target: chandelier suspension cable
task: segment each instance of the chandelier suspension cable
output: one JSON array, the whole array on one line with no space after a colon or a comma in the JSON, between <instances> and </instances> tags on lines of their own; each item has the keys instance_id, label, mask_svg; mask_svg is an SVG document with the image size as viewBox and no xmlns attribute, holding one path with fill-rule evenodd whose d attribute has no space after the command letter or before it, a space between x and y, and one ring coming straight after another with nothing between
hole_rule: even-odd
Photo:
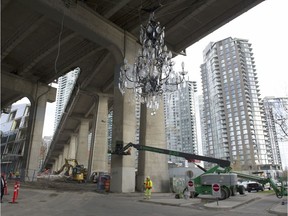
<instances>
[{"instance_id":1,"label":"chandelier suspension cable","mask_svg":"<svg viewBox=\"0 0 288 216\"><path fill-rule=\"evenodd\" d=\"M124 39L123 44L124 42L123 49L123 58L125 62L126 56L126 31L124 28L124 37L123 41Z\"/></svg>"},{"instance_id":2,"label":"chandelier suspension cable","mask_svg":"<svg viewBox=\"0 0 288 216\"><path fill-rule=\"evenodd\" d=\"M139 8L138 11L139 23L141 24L142 23L141 12L143 7L142 0L141 1L141 3Z\"/></svg>"}]
</instances>

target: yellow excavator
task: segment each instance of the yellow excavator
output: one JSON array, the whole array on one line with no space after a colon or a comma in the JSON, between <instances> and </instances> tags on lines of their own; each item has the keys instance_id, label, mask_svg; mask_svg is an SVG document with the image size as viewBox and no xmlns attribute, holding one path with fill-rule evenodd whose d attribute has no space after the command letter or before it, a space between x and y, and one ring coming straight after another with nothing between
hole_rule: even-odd
<instances>
[{"instance_id":1,"label":"yellow excavator","mask_svg":"<svg viewBox=\"0 0 288 216\"><path fill-rule=\"evenodd\" d=\"M65 179L66 182L72 181L76 181L80 183L86 181L87 173L87 169L83 167L85 166L83 165L79 165L76 159L66 159L65 157L65 163L61 168L61 169L55 172L55 174L59 174L63 172L64 170L64 176L68 176Z\"/></svg>"}]
</instances>

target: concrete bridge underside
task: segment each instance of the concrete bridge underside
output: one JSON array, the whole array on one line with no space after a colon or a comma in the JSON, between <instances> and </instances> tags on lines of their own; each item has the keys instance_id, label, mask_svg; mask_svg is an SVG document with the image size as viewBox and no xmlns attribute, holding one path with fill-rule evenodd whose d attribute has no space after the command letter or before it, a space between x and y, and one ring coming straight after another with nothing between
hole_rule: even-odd
<instances>
[{"instance_id":1,"label":"concrete bridge underside","mask_svg":"<svg viewBox=\"0 0 288 216\"><path fill-rule=\"evenodd\" d=\"M41 140L46 103L55 101L55 89L48 85L76 67L80 68L81 72L60 123L56 131L45 162L46 166L55 168L63 163L64 157L74 157L82 164L86 165L90 171L107 171L107 116L108 110L113 109L113 146L118 140L126 143L135 141L135 104L129 100L129 93L122 96L119 91L117 85L119 70L125 56L129 62L133 62L139 46L138 39L139 25L147 21L149 14L140 9L158 6L158 1L142 0L144 1L120 0L107 1L103 0L80 0L76 1L60 0L1 0L1 42L1 108L8 106L19 99L26 96L32 101L33 115L29 124L30 131L25 153L26 163L22 166L27 170L37 169L37 161L39 146ZM163 0L156 12L156 19L165 27L166 43L172 52L177 55L194 43L226 23L263 1L264 0L184 0L180 1L168 0ZM140 157L137 180L142 183L145 176L150 175L154 180L156 186L154 191L164 191L168 189L167 175L167 161L165 156L159 156L152 153L143 153ZM111 189L116 192L131 192L135 190L135 182L134 155L127 157L113 155L111 169ZM141 144L165 148L164 119L162 107L153 118L143 106L141 112L141 121L140 140ZM92 132L92 149L87 149L88 132ZM142 184L136 186L141 189ZM155 163L162 165L156 167Z\"/></svg>"}]
</instances>

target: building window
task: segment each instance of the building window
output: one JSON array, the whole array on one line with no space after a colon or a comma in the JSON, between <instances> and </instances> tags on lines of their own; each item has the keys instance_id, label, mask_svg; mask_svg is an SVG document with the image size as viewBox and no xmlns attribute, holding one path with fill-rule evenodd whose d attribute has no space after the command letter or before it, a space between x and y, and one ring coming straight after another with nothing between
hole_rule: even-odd
<instances>
[{"instance_id":1,"label":"building window","mask_svg":"<svg viewBox=\"0 0 288 216\"><path fill-rule=\"evenodd\" d=\"M14 120L16 115L16 110L12 112L11 112L8 119L8 122Z\"/></svg>"},{"instance_id":2,"label":"building window","mask_svg":"<svg viewBox=\"0 0 288 216\"><path fill-rule=\"evenodd\" d=\"M24 116L28 116L30 113L30 107L28 105L25 109L24 114Z\"/></svg>"}]
</instances>

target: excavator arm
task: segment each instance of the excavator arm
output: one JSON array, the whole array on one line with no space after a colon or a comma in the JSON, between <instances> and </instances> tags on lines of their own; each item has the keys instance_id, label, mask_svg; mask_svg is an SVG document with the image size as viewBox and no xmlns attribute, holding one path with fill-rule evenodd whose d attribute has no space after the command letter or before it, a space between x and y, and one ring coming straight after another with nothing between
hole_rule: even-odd
<instances>
[{"instance_id":1,"label":"excavator arm","mask_svg":"<svg viewBox=\"0 0 288 216\"><path fill-rule=\"evenodd\" d=\"M64 165L59 169L61 170L56 171L55 174L59 174L66 168L68 173L70 172L68 171L74 167L74 166L70 164L69 165L69 161L73 162L73 164L74 162L77 167L78 163L76 159L66 159L65 157L65 161Z\"/></svg>"}]
</instances>

